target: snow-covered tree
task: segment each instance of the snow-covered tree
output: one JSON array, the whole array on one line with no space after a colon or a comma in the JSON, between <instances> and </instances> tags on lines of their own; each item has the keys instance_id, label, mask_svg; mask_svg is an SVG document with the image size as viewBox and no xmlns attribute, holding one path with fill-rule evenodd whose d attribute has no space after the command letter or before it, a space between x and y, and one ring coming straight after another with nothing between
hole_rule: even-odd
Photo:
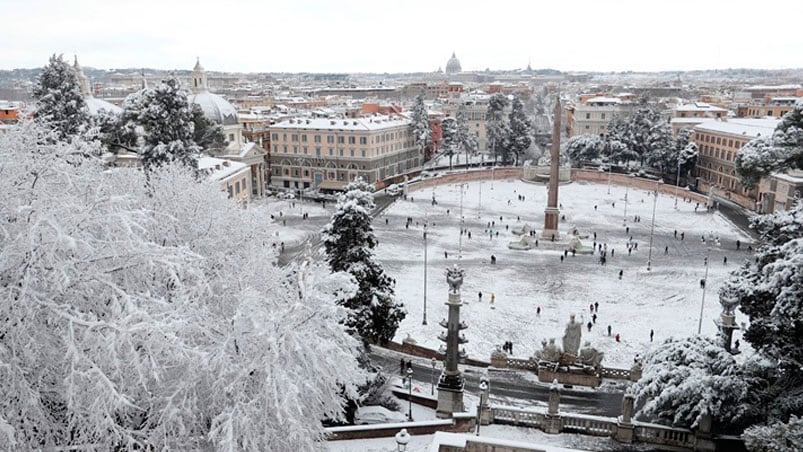
<instances>
[{"instance_id":1,"label":"snow-covered tree","mask_svg":"<svg viewBox=\"0 0 803 452\"><path fill-rule=\"evenodd\" d=\"M79 141L49 143L35 125L23 122L0 137L0 303L0 440L21 451L51 446L94 446L101 450L203 450L283 450L316 448L324 433L318 420L341 416L344 393L353 396L355 384L365 381L355 361L359 344L339 324L346 312L336 305L357 290L350 277L316 268L298 268L291 275L272 265L273 226L264 224L268 213L256 208L243 209L230 201L215 183L197 180L193 171L176 163L150 175L150 189L145 188L143 172L125 168L106 170Z\"/></svg>"},{"instance_id":2,"label":"snow-covered tree","mask_svg":"<svg viewBox=\"0 0 803 452\"><path fill-rule=\"evenodd\" d=\"M573 136L569 139L566 146L566 151L569 157L576 163L595 160L599 158L604 147L604 140L597 135L587 134Z\"/></svg>"},{"instance_id":3,"label":"snow-covered tree","mask_svg":"<svg viewBox=\"0 0 803 452\"><path fill-rule=\"evenodd\" d=\"M376 261L373 250L377 243L373 230L371 212L374 207L372 187L360 178L346 186L346 193L339 198L336 211L323 231L323 239L329 265L333 272L347 272L353 276L359 287L356 294L342 303L349 311L349 316L345 323L348 329L355 332L365 340L383 343L392 339L400 323L406 315L403 304L394 299L394 280L386 275L380 264Z\"/></svg>"},{"instance_id":4,"label":"snow-covered tree","mask_svg":"<svg viewBox=\"0 0 803 452\"><path fill-rule=\"evenodd\" d=\"M761 236L762 244L756 252L755 260L746 262L734 272L720 291L721 295L737 300L741 311L751 319L743 337L761 354L777 362L781 372L798 372L803 366L803 348L799 345L803 334L803 248L803 202L797 201L792 210L760 217L752 224ZM798 381L797 386L802 392L793 397L786 397L784 403L793 402L803 410L803 381Z\"/></svg>"},{"instance_id":5,"label":"snow-covered tree","mask_svg":"<svg viewBox=\"0 0 803 452\"><path fill-rule=\"evenodd\" d=\"M614 156L615 160L624 162L636 160L643 164L652 155L656 155L660 161L660 154L665 152L672 147L671 130L667 122L656 109L644 106L636 110L633 114L626 118L616 118L608 125L608 139L622 142L626 147Z\"/></svg>"},{"instance_id":6,"label":"snow-covered tree","mask_svg":"<svg viewBox=\"0 0 803 452\"><path fill-rule=\"evenodd\" d=\"M37 79L33 89L33 95L36 100L36 108L35 117L37 121L48 124L55 132L55 139L60 140L71 138L86 130L89 122L88 112L75 71L62 57L54 54Z\"/></svg>"},{"instance_id":7,"label":"snow-covered tree","mask_svg":"<svg viewBox=\"0 0 803 452\"><path fill-rule=\"evenodd\" d=\"M512 108L509 117L509 123L510 129L508 142L509 154L514 160L514 164L518 165L520 159L529 148L532 142L533 130L530 117L526 114L522 100L515 96L512 102Z\"/></svg>"},{"instance_id":8,"label":"snow-covered tree","mask_svg":"<svg viewBox=\"0 0 803 452\"><path fill-rule=\"evenodd\" d=\"M468 165L469 158L469 154L473 154L477 151L478 141L476 135L471 132L469 126L468 122L462 112L458 112L456 116L456 122L458 135L458 141L461 149L465 152L466 158L466 162Z\"/></svg>"},{"instance_id":9,"label":"snow-covered tree","mask_svg":"<svg viewBox=\"0 0 803 452\"><path fill-rule=\"evenodd\" d=\"M500 93L492 95L489 101L486 117L486 123L487 136L492 145L491 149L495 162L499 157L503 162L509 160L507 156L508 148L508 142L510 135L510 126L503 111L509 106L509 101L507 97Z\"/></svg>"},{"instance_id":10,"label":"snow-covered tree","mask_svg":"<svg viewBox=\"0 0 803 452\"><path fill-rule=\"evenodd\" d=\"M221 126L208 119L203 112L202 108L196 104L192 104L192 121L194 126L193 131L193 141L199 146L201 150L213 153L225 149L226 145L226 140Z\"/></svg>"},{"instance_id":11,"label":"snow-covered tree","mask_svg":"<svg viewBox=\"0 0 803 452\"><path fill-rule=\"evenodd\" d=\"M785 452L799 450L803 441L803 417L792 415L788 422L775 422L768 425L759 425L751 427L745 430L742 437L744 439L746 448L751 452Z\"/></svg>"},{"instance_id":12,"label":"snow-covered tree","mask_svg":"<svg viewBox=\"0 0 803 452\"><path fill-rule=\"evenodd\" d=\"M642 378L630 390L636 397L636 404L641 407L639 413L653 420L669 424L695 428L705 415L709 415L720 427L736 426L748 423L755 418L756 395L753 389L761 380L746 378L732 356L717 341L697 336L678 340L670 339L650 353L644 358Z\"/></svg>"},{"instance_id":13,"label":"snow-covered tree","mask_svg":"<svg viewBox=\"0 0 803 452\"><path fill-rule=\"evenodd\" d=\"M118 114L102 109L95 115L90 118L90 129L87 134L87 138L99 140L107 150L112 151L116 149L123 149L130 151L137 152L137 135L134 127L128 124L122 115Z\"/></svg>"},{"instance_id":14,"label":"snow-covered tree","mask_svg":"<svg viewBox=\"0 0 803 452\"><path fill-rule=\"evenodd\" d=\"M432 143L431 134L432 133L427 109L424 100L423 95L418 95L416 99L411 111L411 124L416 145L420 146L425 153L431 144Z\"/></svg>"},{"instance_id":15,"label":"snow-covered tree","mask_svg":"<svg viewBox=\"0 0 803 452\"><path fill-rule=\"evenodd\" d=\"M449 158L449 168L452 169L452 165L453 157L459 152L460 148L459 126L456 119L452 117L447 117L442 120L441 124L442 132L441 153Z\"/></svg>"},{"instance_id":16,"label":"snow-covered tree","mask_svg":"<svg viewBox=\"0 0 803 452\"><path fill-rule=\"evenodd\" d=\"M194 139L193 111L189 104L186 91L182 89L179 80L175 77L169 77L152 88L148 87L127 98L124 104L124 119L142 130L143 144L139 151L142 162L146 171L173 161L177 161L191 168L197 167L197 156L200 150Z\"/></svg>"},{"instance_id":17,"label":"snow-covered tree","mask_svg":"<svg viewBox=\"0 0 803 452\"><path fill-rule=\"evenodd\" d=\"M735 162L736 169L746 187L755 187L761 178L773 172L791 169L803 169L803 101L798 101L793 109L782 118L771 137L763 136L752 140L737 152Z\"/></svg>"}]
</instances>

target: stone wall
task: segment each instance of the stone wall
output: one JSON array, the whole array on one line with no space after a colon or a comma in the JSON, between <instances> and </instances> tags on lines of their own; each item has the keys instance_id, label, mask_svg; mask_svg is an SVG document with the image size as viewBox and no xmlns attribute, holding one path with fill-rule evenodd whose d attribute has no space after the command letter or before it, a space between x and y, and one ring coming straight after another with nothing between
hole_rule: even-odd
<instances>
[{"instance_id":1,"label":"stone wall","mask_svg":"<svg viewBox=\"0 0 803 452\"><path fill-rule=\"evenodd\" d=\"M638 189L650 191L657 188L659 192L672 196L675 194L676 186L673 184L662 183L655 180L622 174L613 173L610 176L611 185L627 186ZM593 182L603 184L608 184L609 173L595 170L579 169L572 168L572 180L579 181ZM703 206L708 202L708 197L699 193L693 192L681 186L677 194L682 198L691 198L692 202L699 203Z\"/></svg>"},{"instance_id":2,"label":"stone wall","mask_svg":"<svg viewBox=\"0 0 803 452\"><path fill-rule=\"evenodd\" d=\"M470 170L466 172L458 172L446 174L442 176L426 179L420 181L409 185L407 193L411 193L435 186L455 183L486 180L522 179L522 167L502 167L493 169Z\"/></svg>"}]
</instances>

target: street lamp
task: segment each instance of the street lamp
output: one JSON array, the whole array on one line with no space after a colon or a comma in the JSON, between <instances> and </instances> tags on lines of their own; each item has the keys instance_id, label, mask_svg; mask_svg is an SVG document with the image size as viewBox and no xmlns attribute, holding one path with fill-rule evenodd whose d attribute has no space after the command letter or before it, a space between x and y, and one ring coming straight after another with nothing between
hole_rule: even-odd
<instances>
[{"instance_id":1,"label":"street lamp","mask_svg":"<svg viewBox=\"0 0 803 452\"><path fill-rule=\"evenodd\" d=\"M682 160L678 159L678 164L676 182L675 198L674 205L675 210L677 210L678 200L679 180L681 168L681 161Z\"/></svg>"},{"instance_id":2,"label":"street lamp","mask_svg":"<svg viewBox=\"0 0 803 452\"><path fill-rule=\"evenodd\" d=\"M700 314L698 324L698 330L697 334L699 335L701 334L701 330L703 314L705 298L707 287L707 278L709 266L710 254L711 248L710 244L707 244L707 251L704 263L705 265L705 273L703 281L703 291L702 295L701 302Z\"/></svg>"},{"instance_id":3,"label":"street lamp","mask_svg":"<svg viewBox=\"0 0 803 452\"><path fill-rule=\"evenodd\" d=\"M407 450L407 445L410 440L410 435L408 434L406 429L401 429L394 437L397 444L397 452L403 452Z\"/></svg>"},{"instance_id":4,"label":"street lamp","mask_svg":"<svg viewBox=\"0 0 803 452\"><path fill-rule=\"evenodd\" d=\"M424 244L424 274L423 297L423 319L422 324L427 326L427 276L428 278L427 269L427 227L428 219L425 219L424 226L423 238Z\"/></svg>"},{"instance_id":5,"label":"street lamp","mask_svg":"<svg viewBox=\"0 0 803 452\"><path fill-rule=\"evenodd\" d=\"M653 194L654 196L654 202L652 214L652 219L650 235L650 241L648 255L647 271L651 271L651 258L653 243L654 231L655 221L655 217L657 201L658 192L656 187Z\"/></svg>"},{"instance_id":6,"label":"street lamp","mask_svg":"<svg viewBox=\"0 0 803 452\"><path fill-rule=\"evenodd\" d=\"M412 367L408 367L407 371L408 387L408 420L413 422L412 413L412 378L413 372Z\"/></svg>"},{"instance_id":7,"label":"street lamp","mask_svg":"<svg viewBox=\"0 0 803 452\"><path fill-rule=\"evenodd\" d=\"M628 195L629 191L630 179L628 178L626 185L626 191L624 199L624 209L623 222L623 226L626 226L627 215ZM632 175L629 176L632 177Z\"/></svg>"},{"instance_id":8,"label":"street lamp","mask_svg":"<svg viewBox=\"0 0 803 452\"><path fill-rule=\"evenodd\" d=\"M485 392L488 388L487 384L485 380L481 380L479 387L480 391L480 401L477 410L477 416L476 425L477 427L476 432L476 436L479 436L480 430L482 409L484 400Z\"/></svg>"},{"instance_id":9,"label":"street lamp","mask_svg":"<svg viewBox=\"0 0 803 452\"><path fill-rule=\"evenodd\" d=\"M611 193L610 188L611 190L611 179L612 169L612 165L609 161L608 167L609 165L609 174L608 181L607 194L609 194Z\"/></svg>"},{"instance_id":10,"label":"street lamp","mask_svg":"<svg viewBox=\"0 0 803 452\"><path fill-rule=\"evenodd\" d=\"M431 395L434 395L434 377L436 369L437 363L436 359L433 356L431 359L432 370L431 377Z\"/></svg>"}]
</instances>

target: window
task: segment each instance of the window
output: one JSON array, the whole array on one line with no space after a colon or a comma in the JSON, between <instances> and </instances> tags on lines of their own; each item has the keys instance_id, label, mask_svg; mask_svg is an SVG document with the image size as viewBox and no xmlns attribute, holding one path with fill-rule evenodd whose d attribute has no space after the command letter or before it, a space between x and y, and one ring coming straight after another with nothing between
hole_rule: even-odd
<instances>
[{"instance_id":1,"label":"window","mask_svg":"<svg viewBox=\"0 0 803 452\"><path fill-rule=\"evenodd\" d=\"M235 194L240 194L240 182L238 181L236 182L235 183Z\"/></svg>"},{"instance_id":2,"label":"window","mask_svg":"<svg viewBox=\"0 0 803 452\"><path fill-rule=\"evenodd\" d=\"M231 142L234 142L234 134L229 134L229 140L227 141Z\"/></svg>"},{"instance_id":3,"label":"window","mask_svg":"<svg viewBox=\"0 0 803 452\"><path fill-rule=\"evenodd\" d=\"M353 136L349 136L349 141L348 139L349 144L355 144L356 142L355 137Z\"/></svg>"},{"instance_id":4,"label":"window","mask_svg":"<svg viewBox=\"0 0 803 452\"><path fill-rule=\"evenodd\" d=\"M314 135L314 142L317 143L321 143L321 136L319 135Z\"/></svg>"},{"instance_id":5,"label":"window","mask_svg":"<svg viewBox=\"0 0 803 452\"><path fill-rule=\"evenodd\" d=\"M344 150L343 149L339 149L339 155L341 158L344 154Z\"/></svg>"},{"instance_id":6,"label":"window","mask_svg":"<svg viewBox=\"0 0 803 452\"><path fill-rule=\"evenodd\" d=\"M345 144L345 137L341 136L339 136L338 139L338 144Z\"/></svg>"},{"instance_id":7,"label":"window","mask_svg":"<svg viewBox=\"0 0 803 452\"><path fill-rule=\"evenodd\" d=\"M366 145L367 143L367 138L365 137L360 137L360 144L362 145Z\"/></svg>"},{"instance_id":8,"label":"window","mask_svg":"<svg viewBox=\"0 0 803 452\"><path fill-rule=\"evenodd\" d=\"M274 145L273 147L273 151L274 153L278 153L278 149L279 149L278 145Z\"/></svg>"},{"instance_id":9,"label":"window","mask_svg":"<svg viewBox=\"0 0 803 452\"><path fill-rule=\"evenodd\" d=\"M586 113L586 119L590 119L591 115L590 113Z\"/></svg>"},{"instance_id":10,"label":"window","mask_svg":"<svg viewBox=\"0 0 803 452\"><path fill-rule=\"evenodd\" d=\"M320 147L316 147L315 149L316 153L316 156L320 157L321 155L321 149Z\"/></svg>"},{"instance_id":11,"label":"window","mask_svg":"<svg viewBox=\"0 0 803 452\"><path fill-rule=\"evenodd\" d=\"M307 154L308 152L308 150L307 146L303 146L302 148L303 154Z\"/></svg>"},{"instance_id":12,"label":"window","mask_svg":"<svg viewBox=\"0 0 803 452\"><path fill-rule=\"evenodd\" d=\"M354 157L354 149L350 149L350 156L353 157Z\"/></svg>"},{"instance_id":13,"label":"window","mask_svg":"<svg viewBox=\"0 0 803 452\"><path fill-rule=\"evenodd\" d=\"M232 187L233 186L229 185L227 187L228 197L231 198L233 196Z\"/></svg>"},{"instance_id":14,"label":"window","mask_svg":"<svg viewBox=\"0 0 803 452\"><path fill-rule=\"evenodd\" d=\"M361 152L361 156L363 157L367 156L366 155L365 149L362 149Z\"/></svg>"},{"instance_id":15,"label":"window","mask_svg":"<svg viewBox=\"0 0 803 452\"><path fill-rule=\"evenodd\" d=\"M606 114L604 113L601 114L601 119L604 119L602 120L606 119Z\"/></svg>"},{"instance_id":16,"label":"window","mask_svg":"<svg viewBox=\"0 0 803 452\"><path fill-rule=\"evenodd\" d=\"M297 154L298 152L298 146L294 145L293 146L293 154Z\"/></svg>"},{"instance_id":17,"label":"window","mask_svg":"<svg viewBox=\"0 0 803 452\"><path fill-rule=\"evenodd\" d=\"M333 150L334 149L330 148L328 150L328 155L331 156L333 155Z\"/></svg>"},{"instance_id":18,"label":"window","mask_svg":"<svg viewBox=\"0 0 803 452\"><path fill-rule=\"evenodd\" d=\"M273 141L277 141L278 139L278 133L273 133L272 135L272 139Z\"/></svg>"},{"instance_id":19,"label":"window","mask_svg":"<svg viewBox=\"0 0 803 452\"><path fill-rule=\"evenodd\" d=\"M288 151L287 145L283 145L283 153L285 153L285 155Z\"/></svg>"},{"instance_id":20,"label":"window","mask_svg":"<svg viewBox=\"0 0 803 452\"><path fill-rule=\"evenodd\" d=\"M305 134L303 135L301 135L301 141L303 142L307 142L307 135Z\"/></svg>"},{"instance_id":21,"label":"window","mask_svg":"<svg viewBox=\"0 0 803 452\"><path fill-rule=\"evenodd\" d=\"M309 177L309 172L308 170L304 170L304 177Z\"/></svg>"},{"instance_id":22,"label":"window","mask_svg":"<svg viewBox=\"0 0 803 452\"><path fill-rule=\"evenodd\" d=\"M728 142L728 146L730 147L734 146L732 145L734 144L732 139L729 139Z\"/></svg>"},{"instance_id":23,"label":"window","mask_svg":"<svg viewBox=\"0 0 803 452\"><path fill-rule=\"evenodd\" d=\"M333 144L334 142L334 137L330 135L328 135L327 138L327 143L329 144Z\"/></svg>"},{"instance_id":24,"label":"window","mask_svg":"<svg viewBox=\"0 0 803 452\"><path fill-rule=\"evenodd\" d=\"M298 141L298 135L296 134L292 134L291 137L291 141L296 142Z\"/></svg>"}]
</instances>

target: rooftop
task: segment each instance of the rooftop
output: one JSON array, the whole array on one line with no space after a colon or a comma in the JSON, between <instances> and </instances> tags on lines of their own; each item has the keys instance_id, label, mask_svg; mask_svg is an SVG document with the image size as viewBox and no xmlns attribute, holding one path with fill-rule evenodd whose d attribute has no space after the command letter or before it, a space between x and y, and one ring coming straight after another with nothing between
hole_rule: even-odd
<instances>
[{"instance_id":1,"label":"rooftop","mask_svg":"<svg viewBox=\"0 0 803 452\"><path fill-rule=\"evenodd\" d=\"M754 138L761 136L771 136L780 120L772 118L762 118L758 119L746 118L734 118L726 121L714 120L709 120L701 123L695 126L695 130L744 136Z\"/></svg>"},{"instance_id":2,"label":"rooftop","mask_svg":"<svg viewBox=\"0 0 803 452\"><path fill-rule=\"evenodd\" d=\"M296 119L291 119L275 124L270 128L297 129L337 130L360 131L370 131L381 130L396 127L410 125L410 120L401 118L381 116L374 117L347 119L314 118Z\"/></svg>"},{"instance_id":3,"label":"rooftop","mask_svg":"<svg viewBox=\"0 0 803 452\"><path fill-rule=\"evenodd\" d=\"M718 112L726 112L727 110L722 108L711 105L707 103L701 102L693 102L695 103L681 105L675 108L676 111L695 111Z\"/></svg>"}]
</instances>

